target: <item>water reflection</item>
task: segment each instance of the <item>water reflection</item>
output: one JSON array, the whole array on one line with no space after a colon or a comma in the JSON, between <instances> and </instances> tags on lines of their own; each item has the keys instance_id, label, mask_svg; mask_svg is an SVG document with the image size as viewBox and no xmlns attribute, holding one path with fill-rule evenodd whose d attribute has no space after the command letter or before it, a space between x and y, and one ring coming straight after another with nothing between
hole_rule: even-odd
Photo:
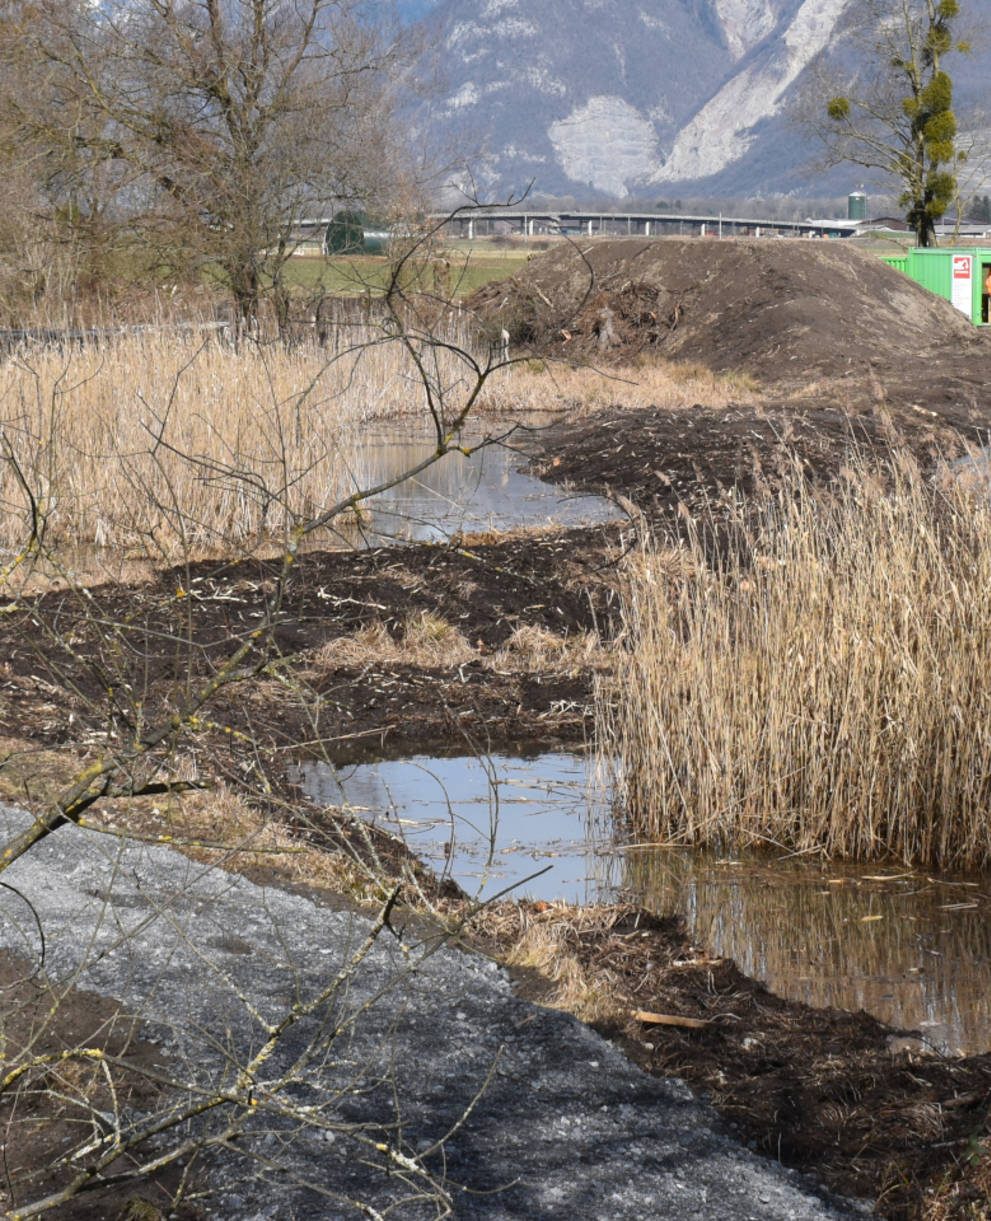
<instances>
[{"instance_id":1,"label":"water reflection","mask_svg":"<svg viewBox=\"0 0 991 1221\"><path fill-rule=\"evenodd\" d=\"M514 893L540 899L562 898L578 903L591 901L609 890L607 874L614 862L609 856L599 854L587 830L593 821L601 820L602 811L594 806L586 759L571 754L549 753L528 759L494 755L483 757L415 758L336 769L322 763L301 763L297 778L306 793L321 804L348 804L406 840L417 856L453 878L470 893L490 897L508 887L517 887ZM531 880L525 879L548 866L547 872Z\"/></svg>"},{"instance_id":2,"label":"water reflection","mask_svg":"<svg viewBox=\"0 0 991 1221\"><path fill-rule=\"evenodd\" d=\"M991 1051L991 895L987 881L931 877L923 872L898 876L898 870L869 868L839 870L786 862L734 861L678 851L628 853L627 886L655 911L684 911L697 938L716 953L733 958L746 974L764 980L774 992L819 1007L833 1005L852 1010L863 1009L893 1025L917 1029L940 1050L976 1052Z\"/></svg>"},{"instance_id":3,"label":"water reflection","mask_svg":"<svg viewBox=\"0 0 991 1221\"><path fill-rule=\"evenodd\" d=\"M765 981L775 993L813 1005L865 1010L893 1026L919 1030L936 1049L970 1054L991 1050L991 879L940 877L888 868L841 869L796 861L738 860L679 850L620 850L612 845L606 802L584 757L553 752L527 759L505 757L419 758L335 770L318 763L301 763L297 777L314 800L329 804L348 803L404 839L419 856L473 892L491 896L549 864L551 871L520 886L519 892L535 898L590 902L623 896L661 913L683 912L695 939L717 954L733 958L746 974Z\"/></svg>"},{"instance_id":4,"label":"water reflection","mask_svg":"<svg viewBox=\"0 0 991 1221\"><path fill-rule=\"evenodd\" d=\"M370 546L396 541L435 541L455 534L553 523L570 526L614 520L618 515L614 506L601 498L585 495L572 495L513 468L524 465L526 456L507 446L493 445L468 457L454 451L418 475L364 503L361 534ZM432 454L435 445L427 439L370 437L362 443L352 465L352 479L355 487L374 486L396 477Z\"/></svg>"}]
</instances>

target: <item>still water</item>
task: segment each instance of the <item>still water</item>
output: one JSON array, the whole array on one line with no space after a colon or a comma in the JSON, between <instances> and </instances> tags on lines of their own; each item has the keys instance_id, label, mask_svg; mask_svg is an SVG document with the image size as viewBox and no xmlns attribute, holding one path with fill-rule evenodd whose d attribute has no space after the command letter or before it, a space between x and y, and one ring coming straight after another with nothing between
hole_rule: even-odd
<instances>
[{"instance_id":1,"label":"still water","mask_svg":"<svg viewBox=\"0 0 991 1221\"><path fill-rule=\"evenodd\" d=\"M767 982L773 991L816 1007L836 1006L852 1010L863 1009L888 1023L916 1030L938 1050L970 1053L991 1051L991 880L946 877L877 866L839 869L825 864L718 857L680 851L626 853L625 883L629 891L654 910L684 912L699 942L736 961L744 973Z\"/></svg>"},{"instance_id":2,"label":"still water","mask_svg":"<svg viewBox=\"0 0 991 1221\"><path fill-rule=\"evenodd\" d=\"M916 1030L942 1051L991 1051L991 880L940 877L888 868L837 869L792 860L736 859L672 849L636 849L614 842L606 795L596 785L585 758L561 753L524 758L418 758L335 770L319 763L301 763L297 776L309 796L322 803L349 806L407 840L413 851L439 873L451 876L469 892L489 899L509 888L534 898L589 902L625 897L662 913L683 912L696 939L785 996L815 1005L867 1010L892 1025ZM469 459L453 453L417 477L369 501L356 541L374 545L395 540L438 540L458 533L554 522L570 525L609 520L617 513L607 501L567 495L516 470L525 457L509 448L491 447ZM391 479L432 452L429 441L372 438L362 447L353 471L356 487Z\"/></svg>"},{"instance_id":3,"label":"still water","mask_svg":"<svg viewBox=\"0 0 991 1221\"><path fill-rule=\"evenodd\" d=\"M612 861L609 839L596 840L592 827L604 824L605 808L595 801L587 760L573 754L547 753L529 759L500 755L445 758L423 757L334 769L325 763L302 763L297 771L300 785L315 802L332 805L345 804L405 840L416 855L440 874L452 877L470 894L490 898L508 887L536 899L564 898L573 903L591 902L609 892Z\"/></svg>"},{"instance_id":4,"label":"still water","mask_svg":"<svg viewBox=\"0 0 991 1221\"><path fill-rule=\"evenodd\" d=\"M366 544L376 546L395 541L440 541L454 534L552 524L567 526L601 523L621 516L614 505L599 497L571 494L515 469L526 464L526 455L508 445L492 445L468 457L452 451L422 473L364 502L360 532ZM362 443L353 462L352 481L355 487L370 487L394 479L433 453L434 443L425 439L370 436Z\"/></svg>"},{"instance_id":5,"label":"still water","mask_svg":"<svg viewBox=\"0 0 991 1221\"><path fill-rule=\"evenodd\" d=\"M683 912L695 938L714 952L735 959L741 969L780 994L819 1007L862 1008L894 1026L917 1030L938 1050L973 1053L991 1050L991 879L952 877L881 867L840 868L788 859L732 858L677 849L635 849L613 841L607 803L584 758L566 754L547 754L529 758L422 758L334 770L322 764L301 764L298 777L309 795L324 804L348 804L407 841L420 857L470 891L490 898L511 885L530 897L585 902L626 897L660 913Z\"/></svg>"}]
</instances>

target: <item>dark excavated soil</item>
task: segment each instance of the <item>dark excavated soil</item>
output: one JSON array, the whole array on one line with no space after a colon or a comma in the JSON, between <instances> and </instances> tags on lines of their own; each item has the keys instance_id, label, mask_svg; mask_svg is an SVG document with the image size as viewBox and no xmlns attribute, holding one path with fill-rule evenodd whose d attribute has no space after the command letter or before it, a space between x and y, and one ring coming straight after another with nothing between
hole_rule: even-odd
<instances>
[{"instance_id":1,"label":"dark excavated soil","mask_svg":"<svg viewBox=\"0 0 991 1221\"><path fill-rule=\"evenodd\" d=\"M466 734L480 747L582 741L586 728L592 676L584 672L505 671L484 662L526 624L560 636L596 628L608 634L617 605L611 578L619 544L619 530L608 527L505 537L499 541L385 548L355 553L318 553L303 556L294 569L274 638L280 658L304 672L295 683L271 673L228 688L212 703L212 717L226 728L251 736L249 751L283 750L319 738L339 763L373 755L464 747ZM232 645L254 630L278 571L278 562L246 561L228 566L203 564L165 572L157 581L131 587L106 584L87 593L57 592L0 616L0 737L30 735L45 745L67 744L105 723L107 689L125 680L140 693L149 719L179 692L211 676ZM376 624L401 642L408 623L427 612L458 630L475 652L468 662L422 668L397 659L378 661L374 655L346 664L314 661L322 646ZM239 739L227 734L227 747L236 753Z\"/></svg>"}]
</instances>

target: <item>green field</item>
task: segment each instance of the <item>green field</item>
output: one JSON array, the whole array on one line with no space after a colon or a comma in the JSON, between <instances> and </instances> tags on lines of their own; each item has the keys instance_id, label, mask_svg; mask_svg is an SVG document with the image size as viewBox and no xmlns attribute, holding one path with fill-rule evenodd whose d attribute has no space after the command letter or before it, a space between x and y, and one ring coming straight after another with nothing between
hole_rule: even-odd
<instances>
[{"instance_id":1,"label":"green field","mask_svg":"<svg viewBox=\"0 0 991 1221\"><path fill-rule=\"evenodd\" d=\"M330 295L344 296L382 293L391 273L391 263L385 256L323 256L298 256L291 259L285 273L291 286L310 294L321 288ZM488 282L508 277L525 264L531 253L525 245L506 250L463 243L445 249L444 256L450 264L450 284L455 296L466 296ZM434 291L433 268L420 262L415 270L424 291Z\"/></svg>"}]
</instances>

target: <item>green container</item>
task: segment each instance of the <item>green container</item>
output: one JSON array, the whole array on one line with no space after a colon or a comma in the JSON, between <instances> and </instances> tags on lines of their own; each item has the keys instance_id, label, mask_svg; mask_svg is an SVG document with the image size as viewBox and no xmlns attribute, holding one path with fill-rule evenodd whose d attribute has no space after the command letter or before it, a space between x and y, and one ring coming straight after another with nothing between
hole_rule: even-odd
<instances>
[{"instance_id":1,"label":"green container","mask_svg":"<svg viewBox=\"0 0 991 1221\"><path fill-rule=\"evenodd\" d=\"M988 298L985 285L991 270L991 248L972 247L914 249L901 256L885 256L884 261L902 271L925 288L949 301L969 317L975 326L989 325Z\"/></svg>"},{"instance_id":2,"label":"green container","mask_svg":"<svg viewBox=\"0 0 991 1221\"><path fill-rule=\"evenodd\" d=\"M385 253L391 239L391 232L379 223L375 228L362 211L345 210L337 213L331 221L327 229L325 239L325 249L328 254L378 254Z\"/></svg>"}]
</instances>

